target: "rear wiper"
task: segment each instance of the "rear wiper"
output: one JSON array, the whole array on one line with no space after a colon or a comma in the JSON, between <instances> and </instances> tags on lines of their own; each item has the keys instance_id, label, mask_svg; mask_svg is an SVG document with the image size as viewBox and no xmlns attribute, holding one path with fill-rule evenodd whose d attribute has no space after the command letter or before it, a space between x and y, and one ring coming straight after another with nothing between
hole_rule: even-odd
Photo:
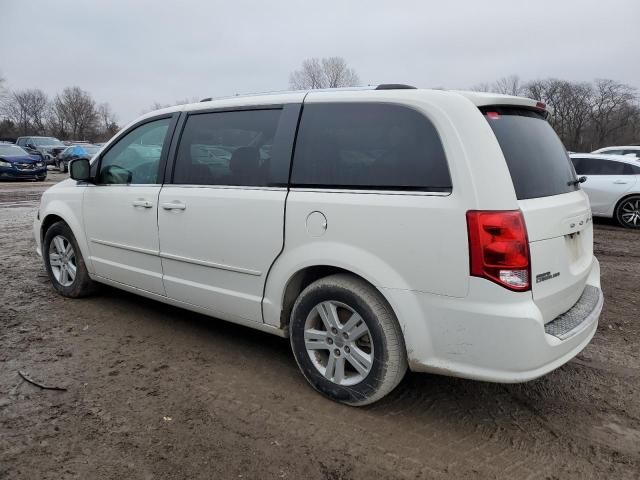
<instances>
[{"instance_id":1,"label":"rear wiper","mask_svg":"<svg viewBox=\"0 0 640 480\"><path fill-rule=\"evenodd\" d=\"M583 183L587 180L587 177L586 176L582 176L566 183L569 186L577 186L578 184Z\"/></svg>"}]
</instances>

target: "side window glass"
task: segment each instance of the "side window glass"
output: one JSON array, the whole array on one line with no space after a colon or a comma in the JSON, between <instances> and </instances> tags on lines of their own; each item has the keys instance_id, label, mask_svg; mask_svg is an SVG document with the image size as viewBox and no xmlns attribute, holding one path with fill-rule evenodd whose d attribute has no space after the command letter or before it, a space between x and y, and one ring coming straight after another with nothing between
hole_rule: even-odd
<instances>
[{"instance_id":1,"label":"side window glass","mask_svg":"<svg viewBox=\"0 0 640 480\"><path fill-rule=\"evenodd\" d=\"M246 186L269 186L272 181L272 158L274 142L282 110L277 109L253 110L193 114L188 117L181 136L172 183L179 184Z\"/></svg>"},{"instance_id":2,"label":"side window glass","mask_svg":"<svg viewBox=\"0 0 640 480\"><path fill-rule=\"evenodd\" d=\"M600 175L603 160L598 159L594 158L581 158L576 168L576 172L581 175Z\"/></svg>"},{"instance_id":3,"label":"side window glass","mask_svg":"<svg viewBox=\"0 0 640 480\"><path fill-rule=\"evenodd\" d=\"M619 162L603 160L602 163L599 174L602 175L623 175L625 172L625 168L626 164Z\"/></svg>"},{"instance_id":4,"label":"side window glass","mask_svg":"<svg viewBox=\"0 0 640 480\"><path fill-rule=\"evenodd\" d=\"M102 184L154 184L158 182L158 172L163 146L171 120L167 118L143 124L127 134L116 143L101 159L100 168L97 178L97 183Z\"/></svg>"},{"instance_id":5,"label":"side window glass","mask_svg":"<svg viewBox=\"0 0 640 480\"><path fill-rule=\"evenodd\" d=\"M384 189L434 191L450 191L451 181L443 147L436 128L424 115L410 108L398 105L378 103L328 103L305 105L300 126L292 170L291 183L298 186L319 188Z\"/></svg>"}]
</instances>

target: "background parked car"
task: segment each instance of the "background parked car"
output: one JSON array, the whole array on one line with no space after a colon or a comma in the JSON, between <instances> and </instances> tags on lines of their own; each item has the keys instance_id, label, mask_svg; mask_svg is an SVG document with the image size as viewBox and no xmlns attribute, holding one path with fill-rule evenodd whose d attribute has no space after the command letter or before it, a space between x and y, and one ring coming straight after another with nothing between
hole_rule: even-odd
<instances>
[{"instance_id":1,"label":"background parked car","mask_svg":"<svg viewBox=\"0 0 640 480\"><path fill-rule=\"evenodd\" d=\"M7 180L35 180L42 181L46 179L47 175L47 170L46 165L40 156L30 154L20 147L15 145L0 143L0 179Z\"/></svg>"},{"instance_id":2,"label":"background parked car","mask_svg":"<svg viewBox=\"0 0 640 480\"><path fill-rule=\"evenodd\" d=\"M58 155L55 160L55 164L59 171L64 172L68 172L68 165L71 160L82 158L90 159L99 151L100 147L92 144L83 143L69 146Z\"/></svg>"},{"instance_id":3,"label":"background parked car","mask_svg":"<svg viewBox=\"0 0 640 480\"><path fill-rule=\"evenodd\" d=\"M20 146L30 154L39 155L44 160L47 165L53 164L56 156L66 147L63 142L54 137L28 136L30 137L19 137L16 142L16 145Z\"/></svg>"},{"instance_id":4,"label":"background parked car","mask_svg":"<svg viewBox=\"0 0 640 480\"><path fill-rule=\"evenodd\" d=\"M640 163L632 157L598 154L572 154L570 156L578 175L587 177L582 187L589 197L593 216L614 218L622 225L626 227L640 229Z\"/></svg>"},{"instance_id":5,"label":"background parked car","mask_svg":"<svg viewBox=\"0 0 640 480\"><path fill-rule=\"evenodd\" d=\"M616 146L606 147L596 150L592 153L596 154L619 155L630 155L634 156L640 160L640 145L632 145L630 146Z\"/></svg>"}]
</instances>

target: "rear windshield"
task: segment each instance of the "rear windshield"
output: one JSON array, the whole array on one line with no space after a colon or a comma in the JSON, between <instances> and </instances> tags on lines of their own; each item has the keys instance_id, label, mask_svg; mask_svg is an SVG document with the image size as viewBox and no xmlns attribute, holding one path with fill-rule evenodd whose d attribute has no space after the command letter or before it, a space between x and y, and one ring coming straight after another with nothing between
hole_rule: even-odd
<instances>
[{"instance_id":1,"label":"rear windshield","mask_svg":"<svg viewBox=\"0 0 640 480\"><path fill-rule=\"evenodd\" d=\"M517 198L521 200L557 195L577 190L576 176L568 155L562 143L552 128L540 113L526 109L497 107L485 107L481 109L496 137L504 154L513 182Z\"/></svg>"}]
</instances>

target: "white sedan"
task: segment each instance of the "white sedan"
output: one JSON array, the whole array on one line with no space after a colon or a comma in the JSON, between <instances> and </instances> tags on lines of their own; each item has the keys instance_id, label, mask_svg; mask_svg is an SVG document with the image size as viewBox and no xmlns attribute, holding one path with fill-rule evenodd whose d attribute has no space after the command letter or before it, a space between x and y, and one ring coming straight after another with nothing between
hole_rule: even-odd
<instances>
[{"instance_id":1,"label":"white sedan","mask_svg":"<svg viewBox=\"0 0 640 480\"><path fill-rule=\"evenodd\" d=\"M582 184L582 188L587 194L589 198L593 215L614 218L622 225L626 227L640 229L640 162L632 157L616 155L574 153L570 155L578 177L585 176L586 180Z\"/></svg>"}]
</instances>

